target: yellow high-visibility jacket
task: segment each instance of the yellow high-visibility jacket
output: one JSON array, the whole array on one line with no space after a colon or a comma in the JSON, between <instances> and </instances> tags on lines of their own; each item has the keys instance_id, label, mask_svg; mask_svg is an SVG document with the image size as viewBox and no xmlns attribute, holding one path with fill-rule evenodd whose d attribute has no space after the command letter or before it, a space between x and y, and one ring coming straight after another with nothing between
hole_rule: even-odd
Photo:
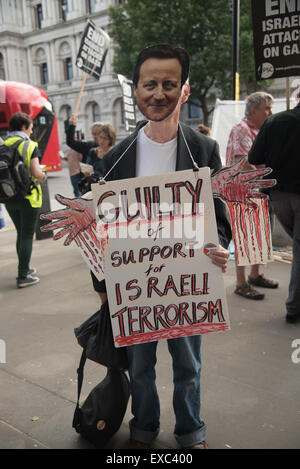
<instances>
[{"instance_id":1,"label":"yellow high-visibility jacket","mask_svg":"<svg viewBox=\"0 0 300 469\"><path fill-rule=\"evenodd\" d=\"M35 184L35 188L32 189L31 194L25 196L26 200L27 198L33 208L40 208L42 205L42 192L40 184L39 185L38 180L31 175L31 179ZM38 145L38 143L31 140L29 140L29 144L27 149L26 156L25 164L30 172L30 163L32 154L35 149ZM13 145L16 141L22 138L18 136L10 136L5 140L4 144L8 146ZM25 139L18 147L18 151L22 156L23 147L25 143Z\"/></svg>"}]
</instances>

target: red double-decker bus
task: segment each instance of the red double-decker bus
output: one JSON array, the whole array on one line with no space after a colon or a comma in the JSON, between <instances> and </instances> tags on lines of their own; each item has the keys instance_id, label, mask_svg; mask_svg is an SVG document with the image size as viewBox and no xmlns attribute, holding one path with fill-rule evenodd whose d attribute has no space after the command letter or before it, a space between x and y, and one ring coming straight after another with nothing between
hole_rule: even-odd
<instances>
[{"instance_id":1,"label":"red double-decker bus","mask_svg":"<svg viewBox=\"0 0 300 469\"><path fill-rule=\"evenodd\" d=\"M12 81L4 81L0 80L0 136L4 139L8 131L8 124L11 116L17 112L22 112L28 114L33 121L33 132L31 138L38 143L39 150L42 156L40 163L46 167L42 168L48 172L62 170L62 164L59 152L59 141L56 115L46 93L37 87L24 83Z\"/></svg>"}]
</instances>

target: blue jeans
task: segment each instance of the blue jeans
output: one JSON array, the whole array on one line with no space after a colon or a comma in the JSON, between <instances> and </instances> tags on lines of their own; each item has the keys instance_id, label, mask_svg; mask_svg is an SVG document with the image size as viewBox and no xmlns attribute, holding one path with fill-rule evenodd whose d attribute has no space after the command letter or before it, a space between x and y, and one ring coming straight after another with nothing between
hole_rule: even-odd
<instances>
[{"instance_id":1,"label":"blue jeans","mask_svg":"<svg viewBox=\"0 0 300 469\"><path fill-rule=\"evenodd\" d=\"M70 176L72 187L73 185L73 192L75 197L80 197L81 195L80 190L79 192L78 184L81 179L80 173L78 173L71 176Z\"/></svg>"},{"instance_id":2,"label":"blue jeans","mask_svg":"<svg viewBox=\"0 0 300 469\"><path fill-rule=\"evenodd\" d=\"M205 440L206 426L204 422L200 420L200 384L201 356L200 352L201 342L201 336L190 336L176 339L168 339L168 349L173 359L173 380L174 384L173 405L176 421L174 432L175 438L182 447L191 446ZM132 409L133 419L129 422L130 426L131 438L148 444L155 439L159 432L160 418L160 404L155 381L156 377L155 367L157 342L151 342L127 347L132 398Z\"/></svg>"}]
</instances>

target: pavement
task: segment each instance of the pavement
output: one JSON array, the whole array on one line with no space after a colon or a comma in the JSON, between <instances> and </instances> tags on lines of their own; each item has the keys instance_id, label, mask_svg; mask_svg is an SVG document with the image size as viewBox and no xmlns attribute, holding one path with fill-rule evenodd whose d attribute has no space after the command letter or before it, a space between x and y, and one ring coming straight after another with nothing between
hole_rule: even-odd
<instances>
[{"instance_id":1,"label":"pavement","mask_svg":"<svg viewBox=\"0 0 300 469\"><path fill-rule=\"evenodd\" d=\"M17 289L15 280L17 264L15 249L16 232L6 214L6 227L0 231L0 299L1 309L0 344L0 449L93 449L71 428L77 395L77 369L82 350L77 343L73 330L99 308L99 298L94 291L87 266L74 246L65 247L62 242L48 238L34 241L31 265L37 267L40 283L29 288ZM240 298L233 293L235 284L235 264L231 259L228 271L224 276L230 317L231 331L203 335L201 387L201 418L207 422L207 441L211 449L300 449L300 324L285 323L285 307L291 263L275 261L262 268L266 275L279 281L280 285L277 290L264 290L266 297L262 302ZM171 362L165 341L160 341L158 348L157 385L161 403L161 431L153 446L154 450L166 448L179 449L173 435L174 419L172 404L172 381ZM82 396L82 402L92 388L106 376L106 367L87 361ZM108 451L128 448L128 443L131 400L129 402L123 423L106 447ZM51 209L56 207L51 193ZM72 196L69 188L63 195Z\"/></svg>"}]
</instances>

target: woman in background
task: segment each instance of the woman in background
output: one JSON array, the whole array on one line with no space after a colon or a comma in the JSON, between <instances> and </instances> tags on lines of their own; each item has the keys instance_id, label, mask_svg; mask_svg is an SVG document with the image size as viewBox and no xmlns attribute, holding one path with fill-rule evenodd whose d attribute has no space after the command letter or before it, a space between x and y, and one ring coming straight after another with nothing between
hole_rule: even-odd
<instances>
[{"instance_id":1,"label":"woman in background","mask_svg":"<svg viewBox=\"0 0 300 469\"><path fill-rule=\"evenodd\" d=\"M102 124L97 135L95 139L98 146L91 149L87 157L86 163L92 165L94 169L94 173L101 178L103 175L103 162L102 160L104 155L115 145L116 141L116 134L115 130L112 125L108 124Z\"/></svg>"}]
</instances>

